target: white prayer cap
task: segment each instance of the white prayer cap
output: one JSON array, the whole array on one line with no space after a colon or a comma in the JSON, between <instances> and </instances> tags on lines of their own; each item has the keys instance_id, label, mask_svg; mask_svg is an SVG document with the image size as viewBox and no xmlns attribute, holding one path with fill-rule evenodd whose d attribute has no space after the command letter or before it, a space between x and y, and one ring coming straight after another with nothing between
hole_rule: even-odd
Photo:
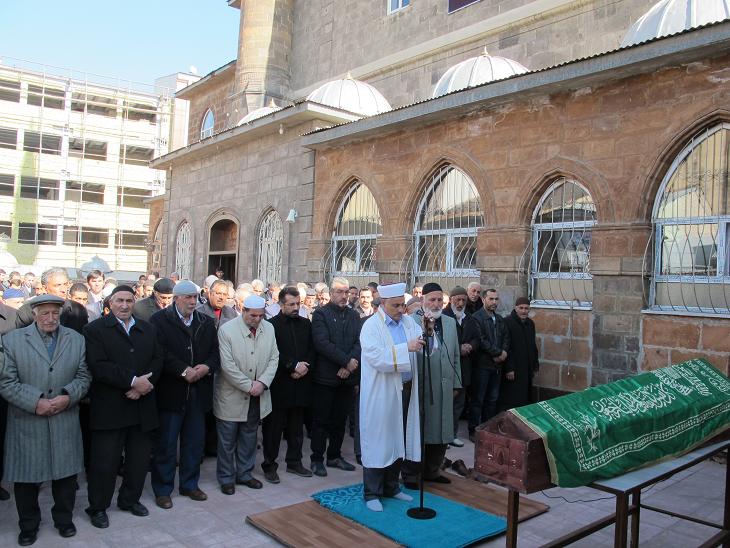
<instances>
[{"instance_id":1,"label":"white prayer cap","mask_svg":"<svg viewBox=\"0 0 730 548\"><path fill-rule=\"evenodd\" d=\"M393 283L395 284L383 285L378 285L378 291L380 298L388 298L399 297L404 296L406 285L405 283Z\"/></svg>"},{"instance_id":2,"label":"white prayer cap","mask_svg":"<svg viewBox=\"0 0 730 548\"><path fill-rule=\"evenodd\" d=\"M178 282L173 289L173 296L183 296L196 295L200 293L200 288L193 282L189 280L185 279Z\"/></svg>"},{"instance_id":3,"label":"white prayer cap","mask_svg":"<svg viewBox=\"0 0 730 548\"><path fill-rule=\"evenodd\" d=\"M204 283L204 287L209 288L211 287L212 283L213 283L220 278L214 275L210 275L205 278Z\"/></svg>"},{"instance_id":4,"label":"white prayer cap","mask_svg":"<svg viewBox=\"0 0 730 548\"><path fill-rule=\"evenodd\" d=\"M256 295L250 295L243 301L243 307L246 309L264 309L266 304L264 299Z\"/></svg>"}]
</instances>

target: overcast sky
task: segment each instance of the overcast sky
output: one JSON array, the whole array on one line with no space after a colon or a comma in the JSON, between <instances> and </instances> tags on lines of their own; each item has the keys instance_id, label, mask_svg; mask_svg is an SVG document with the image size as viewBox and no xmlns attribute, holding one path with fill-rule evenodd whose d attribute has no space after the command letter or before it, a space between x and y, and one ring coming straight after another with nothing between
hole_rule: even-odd
<instances>
[{"instance_id":1,"label":"overcast sky","mask_svg":"<svg viewBox=\"0 0 730 548\"><path fill-rule=\"evenodd\" d=\"M152 85L155 78L178 72L188 72L191 65L198 68L198 74L203 75L235 58L238 38L239 11L228 6L226 0L75 0L0 0L0 58L4 64L17 65L17 59Z\"/></svg>"}]
</instances>

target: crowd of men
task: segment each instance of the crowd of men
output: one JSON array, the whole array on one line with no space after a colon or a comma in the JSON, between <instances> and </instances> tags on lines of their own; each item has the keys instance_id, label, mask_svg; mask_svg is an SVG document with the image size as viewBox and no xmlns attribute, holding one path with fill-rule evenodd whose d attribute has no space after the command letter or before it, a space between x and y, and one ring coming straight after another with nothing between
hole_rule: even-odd
<instances>
[{"instance_id":1,"label":"crowd of men","mask_svg":"<svg viewBox=\"0 0 730 548\"><path fill-rule=\"evenodd\" d=\"M448 445L464 446L459 436L459 418L467 418L469 438L473 441L475 428L501 410L530 403L532 378L538 367L534 324L529 318L529 300L520 297L506 319L497 314L499 293L475 283L446 292L436 283L417 284L407 294L405 284L353 286L343 277L329 283L285 285L254 280L236 287L219 271L205 278L202 288L174 273L164 278L153 272L132 283L120 283L95 270L83 282L70 280L65 269L53 268L39 276L0 273L3 295L0 305L0 397L0 418L4 479L12 484L19 521L19 545L29 545L36 541L41 519L38 497L40 483L50 482L54 501L52 520L62 538L76 535L72 517L80 473L86 471L88 504L85 509L93 526L106 529L118 475L123 476L116 500L118 508L141 517L149 514L141 499L148 471L157 507L172 509L176 478L178 494L200 502L208 498L199 485L201 462L206 455L216 458L216 477L222 494L234 496L237 485L259 490L264 484L254 476L259 424L262 428L263 480L279 484L278 461L281 439L287 441L286 472L303 477L327 476L327 469L357 470L341 453L349 421L357 463L363 466L364 496L368 509L382 512L381 496L411 500L399 487L416 488L422 473L424 481L450 482L440 471ZM425 453L420 449L419 406L423 404ZM310 439L310 468L304 466L305 432ZM429 386L429 400L418 402L418 385ZM0 487L0 501L11 495Z\"/></svg>"}]
</instances>

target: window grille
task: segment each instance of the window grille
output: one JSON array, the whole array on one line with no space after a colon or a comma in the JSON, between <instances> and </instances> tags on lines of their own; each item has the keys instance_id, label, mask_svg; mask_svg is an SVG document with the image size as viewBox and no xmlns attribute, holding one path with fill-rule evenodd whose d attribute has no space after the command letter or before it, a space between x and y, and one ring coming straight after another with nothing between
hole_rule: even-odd
<instances>
[{"instance_id":1,"label":"window grille","mask_svg":"<svg viewBox=\"0 0 730 548\"><path fill-rule=\"evenodd\" d=\"M283 240L283 225L280 217L276 211L270 210L263 218L259 228L258 241L258 279L268 282L281 279Z\"/></svg>"},{"instance_id":2,"label":"window grille","mask_svg":"<svg viewBox=\"0 0 730 548\"><path fill-rule=\"evenodd\" d=\"M214 115L212 110L208 109L203 119L201 126L200 135L200 140L204 139L213 135L214 129Z\"/></svg>"},{"instance_id":3,"label":"window grille","mask_svg":"<svg viewBox=\"0 0 730 548\"><path fill-rule=\"evenodd\" d=\"M587 190L577 182L562 177L551 185L541 199L533 215L532 228L531 292L533 304L564 306L590 307L592 303L592 277L590 273L590 252L592 228L596 223L596 213L594 201Z\"/></svg>"},{"instance_id":4,"label":"window grille","mask_svg":"<svg viewBox=\"0 0 730 548\"><path fill-rule=\"evenodd\" d=\"M478 277L476 239L478 229L485 225L482 209L475 186L466 174L451 165L445 165L436 171L419 205L414 235L415 248L413 262L416 281L450 280L451 285L462 283Z\"/></svg>"},{"instance_id":5,"label":"window grille","mask_svg":"<svg viewBox=\"0 0 730 548\"><path fill-rule=\"evenodd\" d=\"M721 123L694 136L672 163L660 186L652 215L654 246L654 269L651 286L650 301L653 309L716 314L728 314L730 310L730 281L729 238L730 216L728 170L730 163L730 123Z\"/></svg>"},{"instance_id":6,"label":"window grille","mask_svg":"<svg viewBox=\"0 0 730 548\"><path fill-rule=\"evenodd\" d=\"M192 236L192 226L186 221L179 227L176 238L175 271L179 273L181 279L190 279L192 275L192 247L193 243Z\"/></svg>"},{"instance_id":7,"label":"window grille","mask_svg":"<svg viewBox=\"0 0 730 548\"><path fill-rule=\"evenodd\" d=\"M376 201L368 188L359 182L355 182L350 188L340 205L336 217L336 222L332 237L330 270L332 277L337 276L352 278L361 278L377 279L378 274L375 266L377 237L382 234L382 221Z\"/></svg>"}]
</instances>

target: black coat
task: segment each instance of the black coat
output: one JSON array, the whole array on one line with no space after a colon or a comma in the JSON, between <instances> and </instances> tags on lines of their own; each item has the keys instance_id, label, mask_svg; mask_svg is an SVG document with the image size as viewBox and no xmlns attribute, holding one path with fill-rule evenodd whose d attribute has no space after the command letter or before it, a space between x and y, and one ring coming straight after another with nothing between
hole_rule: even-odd
<instances>
[{"instance_id":1,"label":"black coat","mask_svg":"<svg viewBox=\"0 0 730 548\"><path fill-rule=\"evenodd\" d=\"M481 298L476 301L471 301L471 299L467 298L466 306L465 309L468 314L472 315L479 311L479 310L483 308L483 302Z\"/></svg>"},{"instance_id":2,"label":"black coat","mask_svg":"<svg viewBox=\"0 0 730 548\"><path fill-rule=\"evenodd\" d=\"M133 312L135 317L138 317L146 321L150 319L153 314L162 309L158 304L153 294L152 296L138 300L135 304Z\"/></svg>"},{"instance_id":3,"label":"black coat","mask_svg":"<svg viewBox=\"0 0 730 548\"><path fill-rule=\"evenodd\" d=\"M510 337L503 318L499 314L495 314L494 322L487 312L483 307L471 317L478 323L480 330L480 351L477 358L477 366L487 368L499 368L504 364L494 362L494 358L500 356L503 350L509 354L510 348Z\"/></svg>"},{"instance_id":4,"label":"black coat","mask_svg":"<svg viewBox=\"0 0 730 548\"><path fill-rule=\"evenodd\" d=\"M15 309L3 303L0 303L0 335L6 334L16 328L17 312Z\"/></svg>"},{"instance_id":5,"label":"black coat","mask_svg":"<svg viewBox=\"0 0 730 548\"><path fill-rule=\"evenodd\" d=\"M473 350L469 355L460 355L461 373L461 382L463 387L468 387L470 383L473 361L478 355L480 344L480 330L478 325L471 315L467 314L463 319L461 324L456 320L455 314L449 305L442 313L455 319L459 344L460 346L465 343L471 345Z\"/></svg>"},{"instance_id":6,"label":"black coat","mask_svg":"<svg viewBox=\"0 0 730 548\"><path fill-rule=\"evenodd\" d=\"M153 314L149 321L157 328L159 342L163 348L164 356L164 364L163 373L158 384L158 393L157 398L158 408L176 412L183 412L191 390L196 390L204 410L212 409L213 393L213 375L220 369L220 361L217 332L213 321L207 316L197 311L193 311L193 319L190 329L184 325L173 304ZM210 370L210 374L190 385L181 375L187 367L193 367L198 364L206 364Z\"/></svg>"},{"instance_id":7,"label":"black coat","mask_svg":"<svg viewBox=\"0 0 730 548\"><path fill-rule=\"evenodd\" d=\"M163 365L163 354L157 339L156 329L149 323L137 318L128 335L112 313L86 325L83 331L86 341L86 361L92 376L92 380L89 392L90 406L90 429L95 430L105 430L122 428L139 424L144 432L158 428L158 416L156 403L157 387ZM153 373L149 380L155 387L152 391L136 400L126 398L125 393L130 390L133 377L147 374Z\"/></svg>"},{"instance_id":8,"label":"black coat","mask_svg":"<svg viewBox=\"0 0 730 548\"><path fill-rule=\"evenodd\" d=\"M72 329L80 334L83 334L83 328L88 324L88 313L85 307L74 301L67 299L61 308L60 324L65 327ZM33 323L33 319L32 310L29 304L25 302L17 312L16 327L25 327Z\"/></svg>"},{"instance_id":9,"label":"black coat","mask_svg":"<svg viewBox=\"0 0 730 548\"><path fill-rule=\"evenodd\" d=\"M532 378L539 368L538 351L536 341L535 323L529 318L522 322L514 310L505 319L505 323L510 335L511 344L509 354L502 373L515 372L515 379L511 381L502 378L500 390L499 406L500 410L509 409L529 404L532 400Z\"/></svg>"},{"instance_id":10,"label":"black coat","mask_svg":"<svg viewBox=\"0 0 730 548\"><path fill-rule=\"evenodd\" d=\"M270 387L273 408L305 407L310 405L312 373L315 367L316 356L313 345L311 331L311 321L298 315L293 317L287 316L280 312L268 321L273 325L279 354L279 361L275 377ZM297 363L302 361L310 364L310 371L304 376L298 379L290 378Z\"/></svg>"},{"instance_id":11,"label":"black coat","mask_svg":"<svg viewBox=\"0 0 730 548\"><path fill-rule=\"evenodd\" d=\"M337 375L338 370L345 367L352 357L360 362L361 349L359 339L361 324L358 312L348 307L341 308L329 302L326 306L315 309L312 318L312 335L317 358L313 373L313 382L324 386L355 385L359 384L359 368L345 380L340 379Z\"/></svg>"}]
</instances>

